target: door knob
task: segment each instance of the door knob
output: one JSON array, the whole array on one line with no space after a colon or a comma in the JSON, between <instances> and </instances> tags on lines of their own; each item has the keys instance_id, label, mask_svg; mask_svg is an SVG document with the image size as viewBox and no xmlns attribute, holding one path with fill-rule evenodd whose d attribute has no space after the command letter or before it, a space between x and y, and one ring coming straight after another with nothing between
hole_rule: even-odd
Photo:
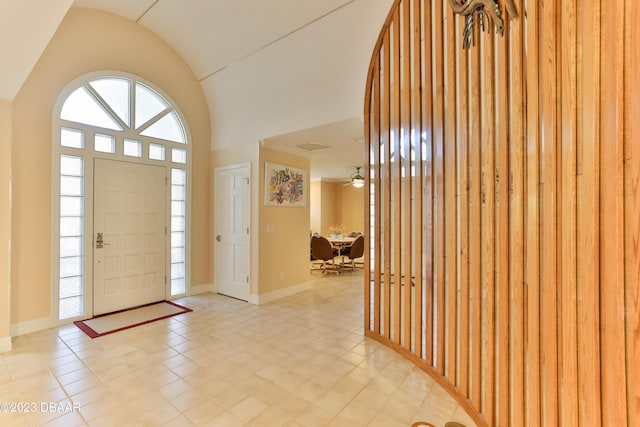
<instances>
[{"instance_id":1,"label":"door knob","mask_svg":"<svg viewBox=\"0 0 640 427\"><path fill-rule=\"evenodd\" d=\"M101 233L97 233L96 238L96 249L100 249L106 246L110 244L103 241L103 233L99 232Z\"/></svg>"},{"instance_id":2,"label":"door knob","mask_svg":"<svg viewBox=\"0 0 640 427\"><path fill-rule=\"evenodd\" d=\"M221 235L218 234L216 237L216 241L221 242Z\"/></svg>"}]
</instances>

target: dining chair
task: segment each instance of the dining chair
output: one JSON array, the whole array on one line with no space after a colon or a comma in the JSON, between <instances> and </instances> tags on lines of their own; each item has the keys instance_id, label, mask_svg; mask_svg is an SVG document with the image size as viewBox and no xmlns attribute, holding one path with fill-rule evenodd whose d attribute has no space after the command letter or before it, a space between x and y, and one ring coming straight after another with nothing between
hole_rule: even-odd
<instances>
[{"instance_id":1,"label":"dining chair","mask_svg":"<svg viewBox=\"0 0 640 427\"><path fill-rule=\"evenodd\" d=\"M345 255L349 258L341 265L344 267L351 267L352 272L357 266L356 259L361 258L364 254L364 237L362 234L357 237L349 247L349 252Z\"/></svg>"},{"instance_id":2,"label":"dining chair","mask_svg":"<svg viewBox=\"0 0 640 427\"><path fill-rule=\"evenodd\" d=\"M346 256L349 254L352 245L347 245L349 246L344 246L341 250L341 255ZM351 238L355 238L361 235L362 235L362 233L358 231L353 231L345 236Z\"/></svg>"},{"instance_id":3,"label":"dining chair","mask_svg":"<svg viewBox=\"0 0 640 427\"><path fill-rule=\"evenodd\" d=\"M330 241L325 236L311 236L311 247L312 257L319 262L321 261L322 265L320 266L323 275L328 272L340 273L340 267L334 263L334 249Z\"/></svg>"}]
</instances>

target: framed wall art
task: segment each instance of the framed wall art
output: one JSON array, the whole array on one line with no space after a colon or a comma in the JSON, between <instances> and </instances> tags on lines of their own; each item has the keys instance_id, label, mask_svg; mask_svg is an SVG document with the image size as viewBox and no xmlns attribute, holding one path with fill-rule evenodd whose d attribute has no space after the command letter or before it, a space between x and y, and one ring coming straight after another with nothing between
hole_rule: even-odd
<instances>
[{"instance_id":1,"label":"framed wall art","mask_svg":"<svg viewBox=\"0 0 640 427\"><path fill-rule=\"evenodd\" d=\"M276 206L306 207L306 186L307 174L306 170L296 168L289 166L265 162L265 205Z\"/></svg>"}]
</instances>

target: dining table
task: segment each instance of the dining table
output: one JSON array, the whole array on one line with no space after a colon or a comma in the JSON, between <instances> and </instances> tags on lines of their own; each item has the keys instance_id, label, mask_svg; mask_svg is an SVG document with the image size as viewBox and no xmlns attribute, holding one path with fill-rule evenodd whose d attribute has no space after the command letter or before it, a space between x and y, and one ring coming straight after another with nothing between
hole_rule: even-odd
<instances>
[{"instance_id":1,"label":"dining table","mask_svg":"<svg viewBox=\"0 0 640 427\"><path fill-rule=\"evenodd\" d=\"M343 248L350 245L355 241L356 237L336 236L329 236L328 239L332 245L338 252L338 256L342 256L342 252Z\"/></svg>"}]
</instances>

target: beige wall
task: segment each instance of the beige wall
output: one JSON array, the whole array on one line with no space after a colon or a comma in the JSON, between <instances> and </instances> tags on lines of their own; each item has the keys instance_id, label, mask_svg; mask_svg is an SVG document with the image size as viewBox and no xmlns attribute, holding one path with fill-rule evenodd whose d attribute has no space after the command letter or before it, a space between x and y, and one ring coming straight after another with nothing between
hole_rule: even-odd
<instances>
[{"instance_id":1,"label":"beige wall","mask_svg":"<svg viewBox=\"0 0 640 427\"><path fill-rule=\"evenodd\" d=\"M67 15L15 99L13 105L12 171L13 175L12 246L11 324L49 317L51 304L51 160L52 111L57 98L65 86L74 79L87 73L102 70L120 70L140 76L163 89L182 111L191 135L192 149L191 246L191 284L196 285L210 282L210 201L210 177L209 160L210 124L207 104L198 81L184 61L170 46L140 25L116 15L93 10L71 8Z\"/></svg>"},{"instance_id":2,"label":"beige wall","mask_svg":"<svg viewBox=\"0 0 640 427\"><path fill-rule=\"evenodd\" d=\"M356 231L364 233L364 188L356 188L351 185L344 186L341 182L336 190L338 213L337 222L346 227L347 232Z\"/></svg>"},{"instance_id":3,"label":"beige wall","mask_svg":"<svg viewBox=\"0 0 640 427\"><path fill-rule=\"evenodd\" d=\"M338 222L337 199L336 194L336 189L337 183L333 182L322 181L321 186L321 229L320 233L324 235L330 235L329 226L339 223Z\"/></svg>"},{"instance_id":4,"label":"beige wall","mask_svg":"<svg viewBox=\"0 0 640 427\"><path fill-rule=\"evenodd\" d=\"M9 102L0 100L0 352L10 346L10 312L10 254L11 232L11 118L12 109Z\"/></svg>"},{"instance_id":5,"label":"beige wall","mask_svg":"<svg viewBox=\"0 0 640 427\"><path fill-rule=\"evenodd\" d=\"M312 181L310 184L310 197L309 201L310 205L310 232L316 232L321 233L322 228L321 223L322 218L321 211L322 202L321 201L321 181Z\"/></svg>"},{"instance_id":6,"label":"beige wall","mask_svg":"<svg viewBox=\"0 0 640 427\"><path fill-rule=\"evenodd\" d=\"M345 226L346 232L357 231L364 232L364 188L356 188L350 185L346 185L342 182L321 181L317 183L316 193L318 193L311 208L319 213L319 217L316 221L316 228L312 227L313 231L317 231L324 235L330 235L329 226L339 224Z\"/></svg>"},{"instance_id":7,"label":"beige wall","mask_svg":"<svg viewBox=\"0 0 640 427\"><path fill-rule=\"evenodd\" d=\"M264 206L264 162L271 162L306 170L308 177L310 163L309 159L261 147L260 152L259 177L259 208L259 294L261 295L304 283L310 279L309 258L310 201L308 196L305 207ZM305 190L309 196L309 185L307 181Z\"/></svg>"}]
</instances>

